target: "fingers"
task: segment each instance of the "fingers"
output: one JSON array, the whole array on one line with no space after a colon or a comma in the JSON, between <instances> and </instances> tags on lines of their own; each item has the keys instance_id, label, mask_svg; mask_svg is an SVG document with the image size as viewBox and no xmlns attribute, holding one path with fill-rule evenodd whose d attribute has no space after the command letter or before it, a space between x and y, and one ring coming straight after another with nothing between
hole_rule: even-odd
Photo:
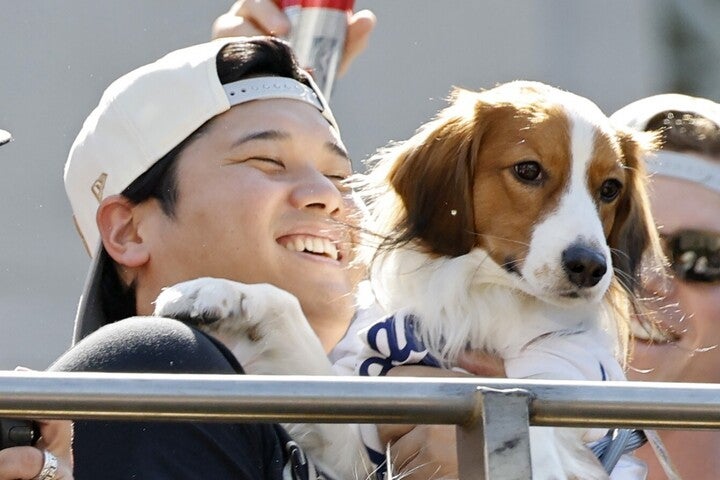
<instances>
[{"instance_id":1,"label":"fingers","mask_svg":"<svg viewBox=\"0 0 720 480\"><path fill-rule=\"evenodd\" d=\"M61 420L52 420L48 421L36 421L40 427L41 436L36 447L50 450L60 461L71 466L73 464L72 449L72 422Z\"/></svg>"},{"instance_id":2,"label":"fingers","mask_svg":"<svg viewBox=\"0 0 720 480\"><path fill-rule=\"evenodd\" d=\"M408 433L415 427L415 425L391 424L379 424L377 427L379 437L382 444L392 443Z\"/></svg>"},{"instance_id":3,"label":"fingers","mask_svg":"<svg viewBox=\"0 0 720 480\"><path fill-rule=\"evenodd\" d=\"M35 447L24 446L22 447L14 447L0 450L0 480L31 479L38 475L43 466L44 458L43 452Z\"/></svg>"},{"instance_id":4,"label":"fingers","mask_svg":"<svg viewBox=\"0 0 720 480\"><path fill-rule=\"evenodd\" d=\"M458 359L458 366L470 373L477 376L496 378L503 378L507 376L506 374L503 360L499 357L488 354L484 352L474 351L467 351L462 353Z\"/></svg>"},{"instance_id":5,"label":"fingers","mask_svg":"<svg viewBox=\"0 0 720 480\"><path fill-rule=\"evenodd\" d=\"M285 36L289 33L291 26L289 19L273 0L237 0L227 12L217 17L212 26L211 35L213 39L226 37L264 35ZM362 10L348 15L348 29L342 58L338 71L339 75L344 74L356 57L365 50L371 33L376 23L376 16L370 10Z\"/></svg>"},{"instance_id":6,"label":"fingers","mask_svg":"<svg viewBox=\"0 0 720 480\"><path fill-rule=\"evenodd\" d=\"M45 458L43 450L35 447L25 446L20 447L13 447L0 450L0 480L30 480L38 476L44 465ZM56 452L52 452L58 459L58 468L55 476L55 480L73 480L72 467L72 463L66 461L58 456Z\"/></svg>"},{"instance_id":7,"label":"fingers","mask_svg":"<svg viewBox=\"0 0 720 480\"><path fill-rule=\"evenodd\" d=\"M211 35L212 39L241 36L252 36L266 34L246 18L237 17L227 14L223 14L216 19L212 26Z\"/></svg>"},{"instance_id":8,"label":"fingers","mask_svg":"<svg viewBox=\"0 0 720 480\"><path fill-rule=\"evenodd\" d=\"M457 462L455 432L455 427L448 425L418 425L391 446L390 452L394 467L394 473L404 479L419 480L446 478L457 478Z\"/></svg>"},{"instance_id":9,"label":"fingers","mask_svg":"<svg viewBox=\"0 0 720 480\"><path fill-rule=\"evenodd\" d=\"M42 450L49 450L58 460L58 468L54 479L59 480L72 480L73 458L72 453L72 422L63 420L36 420L40 430L40 437L35 447L26 446L9 448L0 450L0 480L34 479L43 468L45 458ZM32 371L25 367L17 366L15 371Z\"/></svg>"},{"instance_id":10,"label":"fingers","mask_svg":"<svg viewBox=\"0 0 720 480\"><path fill-rule=\"evenodd\" d=\"M421 365L401 365L391 368L387 373L388 377L402 376L409 377L467 377L468 374L451 370Z\"/></svg>"},{"instance_id":11,"label":"fingers","mask_svg":"<svg viewBox=\"0 0 720 480\"><path fill-rule=\"evenodd\" d=\"M343 75L357 56L363 52L367 46L370 35L376 23L376 17L370 10L361 10L349 16L347 35L342 59L338 71L339 75Z\"/></svg>"},{"instance_id":12,"label":"fingers","mask_svg":"<svg viewBox=\"0 0 720 480\"><path fill-rule=\"evenodd\" d=\"M217 38L235 36L267 35L282 36L286 35L290 29L290 23L287 17L273 0L237 0L228 11L217 18L212 27L212 39Z\"/></svg>"},{"instance_id":13,"label":"fingers","mask_svg":"<svg viewBox=\"0 0 720 480\"><path fill-rule=\"evenodd\" d=\"M392 463L394 475L404 479L408 479L413 478L411 468L416 468L410 466L419 454L422 446L417 435L412 431L390 445L390 460Z\"/></svg>"}]
</instances>

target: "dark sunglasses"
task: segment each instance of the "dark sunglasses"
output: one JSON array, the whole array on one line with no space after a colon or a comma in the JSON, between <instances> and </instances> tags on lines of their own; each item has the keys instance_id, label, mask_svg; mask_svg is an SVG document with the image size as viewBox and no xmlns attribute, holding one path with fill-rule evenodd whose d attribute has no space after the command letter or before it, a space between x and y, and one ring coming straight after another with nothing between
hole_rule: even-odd
<instances>
[{"instance_id":1,"label":"dark sunglasses","mask_svg":"<svg viewBox=\"0 0 720 480\"><path fill-rule=\"evenodd\" d=\"M720 232L715 232L695 230L683 230L670 234L660 234L664 250L672 266L676 278L683 281L709 283L720 282Z\"/></svg>"}]
</instances>

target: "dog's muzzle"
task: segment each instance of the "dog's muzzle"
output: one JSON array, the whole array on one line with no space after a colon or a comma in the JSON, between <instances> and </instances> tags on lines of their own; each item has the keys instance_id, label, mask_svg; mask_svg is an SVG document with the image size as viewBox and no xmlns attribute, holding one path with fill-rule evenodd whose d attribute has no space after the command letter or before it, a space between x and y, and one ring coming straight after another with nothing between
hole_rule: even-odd
<instances>
[{"instance_id":1,"label":"dog's muzzle","mask_svg":"<svg viewBox=\"0 0 720 480\"><path fill-rule=\"evenodd\" d=\"M562 252L562 265L569 281L574 285L580 288L591 288L598 284L607 272L607 267L605 255L592 248L576 244L571 246Z\"/></svg>"}]
</instances>

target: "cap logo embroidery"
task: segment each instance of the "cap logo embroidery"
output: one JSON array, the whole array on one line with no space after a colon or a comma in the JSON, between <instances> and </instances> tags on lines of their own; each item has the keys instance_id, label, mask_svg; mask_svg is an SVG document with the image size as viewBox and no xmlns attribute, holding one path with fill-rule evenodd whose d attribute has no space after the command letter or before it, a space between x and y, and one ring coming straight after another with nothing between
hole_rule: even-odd
<instances>
[{"instance_id":1,"label":"cap logo embroidery","mask_svg":"<svg viewBox=\"0 0 720 480\"><path fill-rule=\"evenodd\" d=\"M73 214L73 222L77 232L78 233L80 237L84 247L88 254L92 257L93 253L90 249L81 229L76 217Z\"/></svg>"},{"instance_id":2,"label":"cap logo embroidery","mask_svg":"<svg viewBox=\"0 0 720 480\"><path fill-rule=\"evenodd\" d=\"M98 202L101 202L103 197L103 193L107 177L107 173L103 173L92 183L91 190Z\"/></svg>"}]
</instances>

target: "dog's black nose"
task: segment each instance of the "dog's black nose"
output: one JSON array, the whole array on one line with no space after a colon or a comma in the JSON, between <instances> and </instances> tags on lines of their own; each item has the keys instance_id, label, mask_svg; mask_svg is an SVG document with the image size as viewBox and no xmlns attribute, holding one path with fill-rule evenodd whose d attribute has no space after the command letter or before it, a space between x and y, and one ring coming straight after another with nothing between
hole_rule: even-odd
<instances>
[{"instance_id":1,"label":"dog's black nose","mask_svg":"<svg viewBox=\"0 0 720 480\"><path fill-rule=\"evenodd\" d=\"M581 288L588 288L597 285L607 271L605 256L593 249L583 246L576 245L570 247L563 252L562 257L563 267L570 281L574 284Z\"/></svg>"}]
</instances>

